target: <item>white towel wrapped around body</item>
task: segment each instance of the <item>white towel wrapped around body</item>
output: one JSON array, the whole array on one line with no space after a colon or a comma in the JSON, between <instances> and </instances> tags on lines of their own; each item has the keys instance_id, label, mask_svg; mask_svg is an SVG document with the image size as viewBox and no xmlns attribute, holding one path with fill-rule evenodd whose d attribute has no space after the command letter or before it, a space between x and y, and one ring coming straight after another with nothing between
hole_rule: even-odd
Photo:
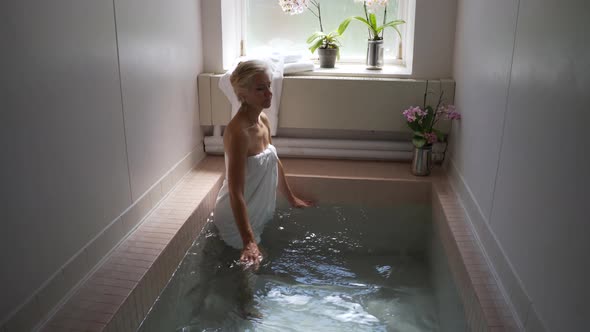
<instances>
[{"instance_id":1,"label":"white towel wrapped around body","mask_svg":"<svg viewBox=\"0 0 590 332\"><path fill-rule=\"evenodd\" d=\"M257 243L260 242L260 237L267 222L272 219L275 210L276 202L276 194L278 182L278 158L275 147L270 144L263 152L247 158L246 167L246 175L244 193L244 198L246 202L249 221ZM219 231L219 234L226 244L237 249L242 249L243 245L241 236L235 221L231 207L229 195L227 176L227 156L226 159L226 177L218 194L214 214L213 221Z\"/></svg>"}]
</instances>

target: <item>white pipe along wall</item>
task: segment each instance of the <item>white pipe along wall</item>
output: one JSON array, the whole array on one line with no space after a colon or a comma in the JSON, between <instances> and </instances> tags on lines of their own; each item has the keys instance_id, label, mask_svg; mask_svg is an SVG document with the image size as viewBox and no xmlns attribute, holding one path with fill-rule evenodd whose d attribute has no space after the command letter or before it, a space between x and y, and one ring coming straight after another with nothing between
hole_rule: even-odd
<instances>
[{"instance_id":1,"label":"white pipe along wall","mask_svg":"<svg viewBox=\"0 0 590 332\"><path fill-rule=\"evenodd\" d=\"M277 151L280 156L295 157L332 158L357 159L407 161L412 160L413 146L411 142L397 141L340 140L330 139L283 138L276 137L272 139L273 145L277 147ZM223 138L216 135L214 136L206 136L204 139L205 151L210 154L223 154ZM433 160L438 161L443 160L444 154L445 144L436 144L433 148Z\"/></svg>"}]
</instances>

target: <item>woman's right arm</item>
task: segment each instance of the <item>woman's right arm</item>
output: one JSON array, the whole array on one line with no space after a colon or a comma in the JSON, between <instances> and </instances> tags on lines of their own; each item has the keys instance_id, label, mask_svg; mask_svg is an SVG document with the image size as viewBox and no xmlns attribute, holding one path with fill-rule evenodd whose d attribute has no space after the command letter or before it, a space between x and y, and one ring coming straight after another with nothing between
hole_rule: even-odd
<instances>
[{"instance_id":1,"label":"woman's right arm","mask_svg":"<svg viewBox=\"0 0 590 332\"><path fill-rule=\"evenodd\" d=\"M238 130L232 130L227 133L224 141L226 156L228 159L228 186L230 202L236 224L243 242L243 247L240 260L247 265L253 264L256 265L260 262L261 258L249 220L244 195L246 172L246 166L248 147L248 136L238 128Z\"/></svg>"}]
</instances>

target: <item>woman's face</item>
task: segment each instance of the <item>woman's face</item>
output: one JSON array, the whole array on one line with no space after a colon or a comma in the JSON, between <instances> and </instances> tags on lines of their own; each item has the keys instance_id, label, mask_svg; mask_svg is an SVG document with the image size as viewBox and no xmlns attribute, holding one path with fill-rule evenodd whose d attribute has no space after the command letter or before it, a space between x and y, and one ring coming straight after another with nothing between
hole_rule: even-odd
<instances>
[{"instance_id":1,"label":"woman's face","mask_svg":"<svg viewBox=\"0 0 590 332\"><path fill-rule=\"evenodd\" d=\"M269 108L271 104L272 94L270 87L271 81L266 73L257 73L252 79L250 86L243 96L243 99L248 105L260 107L264 109Z\"/></svg>"}]
</instances>

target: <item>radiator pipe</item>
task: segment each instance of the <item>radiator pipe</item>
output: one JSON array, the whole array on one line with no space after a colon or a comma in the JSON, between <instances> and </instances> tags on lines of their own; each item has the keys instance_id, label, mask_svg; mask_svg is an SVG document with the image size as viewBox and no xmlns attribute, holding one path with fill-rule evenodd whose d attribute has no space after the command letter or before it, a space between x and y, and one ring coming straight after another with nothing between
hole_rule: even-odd
<instances>
[{"instance_id":1,"label":"radiator pipe","mask_svg":"<svg viewBox=\"0 0 590 332\"><path fill-rule=\"evenodd\" d=\"M324 158L379 160L408 161L412 159L413 146L411 142L375 141L351 140L317 139L292 138L273 138L273 143L276 147L280 156L293 157ZM223 154L223 139L219 136L206 136L204 139L205 147L205 151L210 154ZM439 144L434 146L433 151L433 160L438 161L443 159L444 144Z\"/></svg>"}]
</instances>

